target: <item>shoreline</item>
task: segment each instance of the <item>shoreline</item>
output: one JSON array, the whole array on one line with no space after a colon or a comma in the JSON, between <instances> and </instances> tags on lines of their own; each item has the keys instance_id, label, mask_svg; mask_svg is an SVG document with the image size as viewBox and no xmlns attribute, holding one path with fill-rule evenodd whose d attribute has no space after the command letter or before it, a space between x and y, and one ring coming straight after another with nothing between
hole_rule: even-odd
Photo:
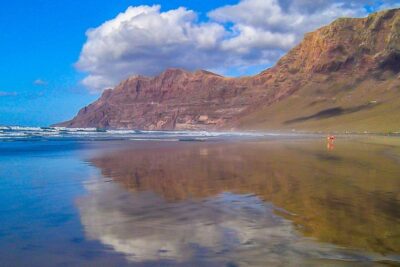
<instances>
[{"instance_id":1,"label":"shoreline","mask_svg":"<svg viewBox=\"0 0 400 267\"><path fill-rule=\"evenodd\" d=\"M378 140L374 140L373 143L391 143L400 146L400 133L358 132L348 132L306 131L281 131L277 130L273 131L257 131L253 130L243 131L195 131L173 130L164 131L158 130L148 131L140 130L118 129L77 128L53 127L34 127L12 126L0 126L0 142L27 141L103 141L117 140L138 141L165 141L188 142L195 142L233 140L239 141L243 140L272 139L315 139L326 140L328 135L340 140L353 138L358 139L373 138L377 139L382 138L390 138L397 141Z\"/></svg>"}]
</instances>

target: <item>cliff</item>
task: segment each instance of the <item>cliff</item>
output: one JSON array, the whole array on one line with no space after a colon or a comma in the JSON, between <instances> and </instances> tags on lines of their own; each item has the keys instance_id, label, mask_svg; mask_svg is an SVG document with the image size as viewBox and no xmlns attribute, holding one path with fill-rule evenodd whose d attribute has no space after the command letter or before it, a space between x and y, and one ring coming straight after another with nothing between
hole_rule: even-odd
<instances>
[{"instance_id":1,"label":"cliff","mask_svg":"<svg viewBox=\"0 0 400 267\"><path fill-rule=\"evenodd\" d=\"M58 126L78 127L123 128L152 130L193 129L215 130L220 129L279 129L377 131L400 131L400 9L393 9L373 14L366 18L344 18L336 20L331 24L306 35L303 41L286 55L273 67L255 76L238 78L228 78L206 71L189 72L178 69L169 69L155 77L134 76L124 81L112 90L106 90L97 101L79 111L76 117Z\"/></svg>"}]
</instances>

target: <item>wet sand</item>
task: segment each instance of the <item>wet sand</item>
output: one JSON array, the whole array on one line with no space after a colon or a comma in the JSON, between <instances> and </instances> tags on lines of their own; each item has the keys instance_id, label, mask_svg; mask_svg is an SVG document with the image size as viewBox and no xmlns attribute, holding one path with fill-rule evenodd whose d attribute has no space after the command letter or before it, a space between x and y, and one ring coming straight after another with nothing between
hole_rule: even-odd
<instances>
[{"instance_id":1,"label":"wet sand","mask_svg":"<svg viewBox=\"0 0 400 267\"><path fill-rule=\"evenodd\" d=\"M347 137L337 139L330 148L323 138L311 138L213 141L197 142L130 141L90 142L55 142L51 144L31 144L30 153L18 153L18 146L9 145L0 152L0 197L3 222L0 226L0 257L7 263L21 266L29 262L44 266L67 264L138 266L385 266L400 264L400 190L399 139L382 137Z\"/></svg>"}]
</instances>

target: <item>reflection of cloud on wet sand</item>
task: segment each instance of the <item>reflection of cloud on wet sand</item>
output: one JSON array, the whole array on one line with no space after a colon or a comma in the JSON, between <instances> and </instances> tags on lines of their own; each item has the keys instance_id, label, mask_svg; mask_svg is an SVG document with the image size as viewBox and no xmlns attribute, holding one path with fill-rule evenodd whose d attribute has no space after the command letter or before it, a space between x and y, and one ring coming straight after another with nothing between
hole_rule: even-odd
<instances>
[{"instance_id":1,"label":"reflection of cloud on wet sand","mask_svg":"<svg viewBox=\"0 0 400 267\"><path fill-rule=\"evenodd\" d=\"M357 255L350 254L328 245L323 245L302 237L295 231L290 222L274 214L272 205L261 202L257 197L250 195L238 195L226 193L221 194L217 197L196 201L190 200L178 202L167 202L150 192L129 192L116 183L103 183L99 181L87 186L88 195L78 201L81 217L87 236L91 239L98 240L118 252L125 254L128 260L136 262L169 260L186 263L192 266L202 259L214 263L232 262L245 266L265 266L269 264L280 265L294 264L301 266L319 265L321 259L358 259Z\"/></svg>"}]
</instances>

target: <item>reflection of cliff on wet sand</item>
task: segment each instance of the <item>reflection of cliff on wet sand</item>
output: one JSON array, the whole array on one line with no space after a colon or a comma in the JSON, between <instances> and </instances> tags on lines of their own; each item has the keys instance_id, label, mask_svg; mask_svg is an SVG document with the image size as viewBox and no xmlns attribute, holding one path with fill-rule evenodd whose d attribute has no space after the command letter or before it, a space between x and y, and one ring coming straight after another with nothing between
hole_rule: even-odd
<instances>
[{"instance_id":1,"label":"reflection of cliff on wet sand","mask_svg":"<svg viewBox=\"0 0 400 267\"><path fill-rule=\"evenodd\" d=\"M400 168L393 159L385 156L388 148L383 146L348 143L337 144L335 152L326 152L324 144L313 141L296 141L284 143L266 142L222 143L151 145L147 148L134 148L92 159L92 164L100 168L104 176L110 177L120 182L130 189L136 191L153 191L171 202L192 199L199 199L214 196L222 192L245 194L253 193L261 198L287 210L292 215L282 214L293 221L303 233L319 240L340 245L364 249L385 254L400 254Z\"/></svg>"}]
</instances>

